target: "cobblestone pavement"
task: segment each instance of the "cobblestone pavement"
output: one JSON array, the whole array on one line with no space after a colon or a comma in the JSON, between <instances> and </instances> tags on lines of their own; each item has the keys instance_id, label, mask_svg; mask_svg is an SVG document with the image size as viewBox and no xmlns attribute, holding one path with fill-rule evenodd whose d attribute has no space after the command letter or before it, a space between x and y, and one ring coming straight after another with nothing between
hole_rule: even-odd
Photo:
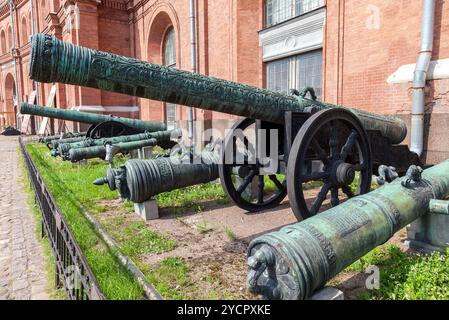
<instances>
[{"instance_id":1,"label":"cobblestone pavement","mask_svg":"<svg viewBox=\"0 0 449 320\"><path fill-rule=\"evenodd\" d=\"M45 263L43 250L37 238L35 220L31 211L27 204L27 196L22 190L22 181L23 177L20 164L20 156L18 152L18 137L5 137L0 135L0 157L1 161L0 176L0 300L11 299L26 300L31 299L50 299L47 290L47 277L45 271Z\"/></svg>"}]
</instances>

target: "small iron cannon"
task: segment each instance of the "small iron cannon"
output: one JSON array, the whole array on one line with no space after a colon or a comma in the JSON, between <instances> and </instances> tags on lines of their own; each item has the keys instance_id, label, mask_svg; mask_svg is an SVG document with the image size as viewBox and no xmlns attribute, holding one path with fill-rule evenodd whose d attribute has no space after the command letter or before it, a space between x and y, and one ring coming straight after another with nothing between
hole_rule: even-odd
<instances>
[{"instance_id":1,"label":"small iron cannon","mask_svg":"<svg viewBox=\"0 0 449 320\"><path fill-rule=\"evenodd\" d=\"M257 238L250 243L248 251L248 288L252 293L259 294L268 299L301 300L310 297L317 289L321 289L330 279L375 248L391 239L395 233L414 221L429 214L448 214L449 201L444 201L449 195L449 160L422 172L421 168L412 165L405 178L396 180L370 193L353 198L338 206L306 220L284 228L277 232L269 233Z\"/></svg>"},{"instance_id":2,"label":"small iron cannon","mask_svg":"<svg viewBox=\"0 0 449 320\"><path fill-rule=\"evenodd\" d=\"M138 133L162 131L166 130L166 126L165 123L145 121L127 118L118 117L110 115L103 115L64 109L52 108L23 103L19 111L23 114L27 114L51 118L79 122L93 125L87 131L86 136L94 139L124 135L129 135Z\"/></svg>"},{"instance_id":3,"label":"small iron cannon","mask_svg":"<svg viewBox=\"0 0 449 320\"><path fill-rule=\"evenodd\" d=\"M53 150L52 155L55 156L59 155L65 160L69 160L73 156L78 158L83 155L81 150L78 154L74 151L70 155L70 151L78 149L83 149L91 147L100 147L106 144L115 144L127 142L134 142L144 140L156 140L156 144L166 149L168 149L177 144L171 140L174 139L178 139L181 135L180 130L172 130L168 131L149 132L138 134L113 137L98 139L94 139L88 138L78 142L59 144L57 151ZM94 154L90 152L89 157L92 157ZM100 154L96 153L100 157L101 155L101 151ZM99 148L94 150L99 151Z\"/></svg>"},{"instance_id":4,"label":"small iron cannon","mask_svg":"<svg viewBox=\"0 0 449 320\"><path fill-rule=\"evenodd\" d=\"M288 95L278 93L250 86L205 76L65 43L48 35L39 34L33 36L30 76L33 80L49 83L57 82L96 88L108 91L245 117L235 124L223 144L219 167L220 178L224 189L230 198L240 207L249 211L259 211L277 206L288 195L292 209L299 220L313 216L318 213L329 194L333 206L339 205L342 197L348 198L369 192L373 172L380 165L393 166L402 175L411 164L422 165L418 156L410 151L407 146L399 145L406 138L407 130L405 123L397 118L378 115L359 110L318 102L313 88L306 88L301 92L294 90ZM321 182L321 190L314 201L308 201L305 196L305 185L312 182ZM258 187L257 197L249 198L243 195L248 185L256 182ZM241 159L236 154L241 145L252 151ZM246 173L243 184L236 183L235 172ZM263 134L264 130L278 133L264 139ZM268 189L267 179L278 189L273 192ZM274 150L275 154L264 156L264 150ZM248 140L251 133L256 137L255 142ZM239 132L249 133L239 136Z\"/></svg>"}]
</instances>

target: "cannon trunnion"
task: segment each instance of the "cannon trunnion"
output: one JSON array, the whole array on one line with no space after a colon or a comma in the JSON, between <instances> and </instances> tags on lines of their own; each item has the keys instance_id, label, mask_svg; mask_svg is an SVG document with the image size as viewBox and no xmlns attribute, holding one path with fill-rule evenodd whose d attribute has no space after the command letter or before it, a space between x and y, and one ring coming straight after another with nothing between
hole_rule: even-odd
<instances>
[{"instance_id":1,"label":"cannon trunnion","mask_svg":"<svg viewBox=\"0 0 449 320\"><path fill-rule=\"evenodd\" d=\"M405 140L407 133L406 124L398 118L383 116L359 110L318 102L312 88L306 88L301 92L293 91L290 96L246 85L157 65L134 59L68 44L46 35L39 34L32 37L32 55L30 67L30 78L42 82L58 82L96 88L108 91L245 117L236 123L223 143L219 172L223 187L232 200L239 206L249 211L259 211L278 205L288 194L294 213L300 220L317 214L330 194L330 205L336 206L344 199L369 192L373 170L382 164L395 167L400 171L412 164L421 164L418 157L406 147L396 146ZM320 187L320 191L316 199L308 199L307 190L309 186ZM238 132L247 132L256 138L252 140ZM248 197L249 186L255 186L252 196ZM270 150L270 156L265 156L263 150ZM273 136L262 132L278 132ZM308 93L312 98L305 98Z\"/></svg>"}]
</instances>

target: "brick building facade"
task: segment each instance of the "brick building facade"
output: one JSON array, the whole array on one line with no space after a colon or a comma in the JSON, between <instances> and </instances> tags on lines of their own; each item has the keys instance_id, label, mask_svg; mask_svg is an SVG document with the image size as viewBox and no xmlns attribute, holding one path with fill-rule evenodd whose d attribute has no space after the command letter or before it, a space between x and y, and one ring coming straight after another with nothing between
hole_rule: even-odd
<instances>
[{"instance_id":1,"label":"brick building facade","mask_svg":"<svg viewBox=\"0 0 449 320\"><path fill-rule=\"evenodd\" d=\"M347 105L382 114L400 115L410 124L412 76L420 45L421 0L394 0L197 0L194 12L195 63L192 62L191 12L188 0L70 0L4 0L0 5L0 125L15 124L17 106L28 99L33 90L37 90L39 104L46 105L52 85L34 84L28 78L30 45L29 36L34 32L48 33L68 42L191 71L193 67L200 73L280 91L312 85L316 88L321 99L331 103ZM447 131L449 123L449 4L443 0L436 0L435 38L432 67L426 89L426 161L433 163L449 157L449 142ZM187 118L187 108L79 87L57 84L55 107L107 113L139 118L166 121L173 125L183 125ZM208 111L196 110L195 115L200 127L208 127L212 124L222 127L235 117Z\"/></svg>"}]
</instances>

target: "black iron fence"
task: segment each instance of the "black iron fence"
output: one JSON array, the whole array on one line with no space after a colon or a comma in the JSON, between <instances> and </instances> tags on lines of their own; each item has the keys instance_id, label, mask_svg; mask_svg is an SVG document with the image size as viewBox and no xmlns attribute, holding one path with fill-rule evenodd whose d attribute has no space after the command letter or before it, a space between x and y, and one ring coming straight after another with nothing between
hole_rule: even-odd
<instances>
[{"instance_id":1,"label":"black iron fence","mask_svg":"<svg viewBox=\"0 0 449 320\"><path fill-rule=\"evenodd\" d=\"M26 149L24 140L19 138L21 148L25 161L27 170L31 184L36 196L36 201L42 213L42 236L47 235L52 248L56 262L55 283L57 287L63 286L68 294L68 298L72 300L103 300L105 298L77 242L55 201L38 172Z\"/></svg>"}]
</instances>

